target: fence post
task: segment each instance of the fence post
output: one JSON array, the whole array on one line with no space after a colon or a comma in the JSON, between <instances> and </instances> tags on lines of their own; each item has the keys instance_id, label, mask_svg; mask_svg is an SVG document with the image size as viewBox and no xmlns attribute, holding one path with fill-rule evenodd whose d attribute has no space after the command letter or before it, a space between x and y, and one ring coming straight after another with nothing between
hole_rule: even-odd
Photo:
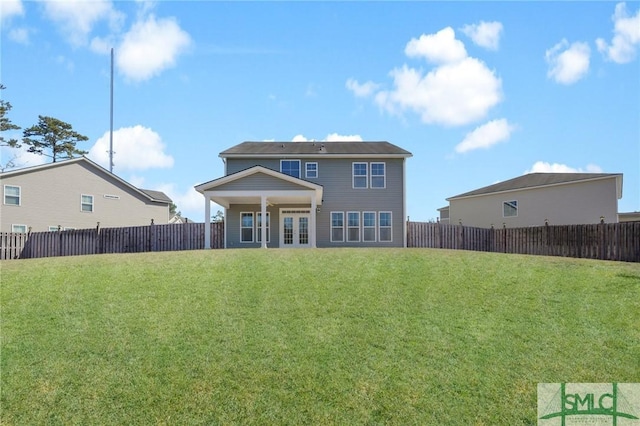
<instances>
[{"instance_id":1,"label":"fence post","mask_svg":"<svg viewBox=\"0 0 640 426\"><path fill-rule=\"evenodd\" d=\"M602 260L606 260L606 251L607 253L606 243L605 228L604 217L600 216L600 224L598 225L599 231L599 244L600 248L599 253L599 259Z\"/></svg>"},{"instance_id":2,"label":"fence post","mask_svg":"<svg viewBox=\"0 0 640 426\"><path fill-rule=\"evenodd\" d=\"M156 232L155 227L154 220L153 218L151 219L149 237L150 238L149 251L155 252L157 249Z\"/></svg>"}]
</instances>

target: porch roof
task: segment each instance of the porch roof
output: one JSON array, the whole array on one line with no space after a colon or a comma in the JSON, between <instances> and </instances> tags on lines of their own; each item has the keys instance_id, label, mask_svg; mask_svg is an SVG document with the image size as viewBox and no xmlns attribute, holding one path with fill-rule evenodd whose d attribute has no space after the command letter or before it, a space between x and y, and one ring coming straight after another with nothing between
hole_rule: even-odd
<instances>
[{"instance_id":1,"label":"porch roof","mask_svg":"<svg viewBox=\"0 0 640 426\"><path fill-rule=\"evenodd\" d=\"M322 205L323 186L260 166L255 166L217 179L196 185L195 189L216 203L226 208L233 204L261 204L262 197L266 197L268 205L287 204L307 204L314 198L317 206ZM280 189L276 188L272 189L225 189L221 187L257 174L263 174L282 181L295 184L296 188Z\"/></svg>"}]
</instances>

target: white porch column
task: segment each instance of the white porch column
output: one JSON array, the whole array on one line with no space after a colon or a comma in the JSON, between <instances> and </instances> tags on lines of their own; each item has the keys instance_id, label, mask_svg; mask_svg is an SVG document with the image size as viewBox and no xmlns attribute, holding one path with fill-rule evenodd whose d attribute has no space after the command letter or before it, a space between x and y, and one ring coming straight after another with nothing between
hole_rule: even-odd
<instances>
[{"instance_id":1,"label":"white porch column","mask_svg":"<svg viewBox=\"0 0 640 426\"><path fill-rule=\"evenodd\" d=\"M261 246L263 248L267 248L267 236L266 232L267 216L267 210L266 212L267 204L267 197L263 195L261 197L261 241L262 239Z\"/></svg>"},{"instance_id":2,"label":"white porch column","mask_svg":"<svg viewBox=\"0 0 640 426\"><path fill-rule=\"evenodd\" d=\"M211 217L210 196L205 191L204 195L205 199L205 225L204 248L207 249L211 249L211 240L210 242L211 227L210 223L211 221Z\"/></svg>"},{"instance_id":3,"label":"white porch column","mask_svg":"<svg viewBox=\"0 0 640 426\"><path fill-rule=\"evenodd\" d=\"M316 218L317 212L316 214L317 206L315 194L311 198L311 204L310 235L310 244L312 248L316 248Z\"/></svg>"}]
</instances>

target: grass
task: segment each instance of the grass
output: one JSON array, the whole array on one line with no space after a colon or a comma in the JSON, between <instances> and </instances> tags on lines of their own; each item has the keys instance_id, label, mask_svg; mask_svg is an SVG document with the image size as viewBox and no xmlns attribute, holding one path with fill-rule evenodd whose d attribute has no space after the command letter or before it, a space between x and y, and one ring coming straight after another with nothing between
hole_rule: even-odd
<instances>
[{"instance_id":1,"label":"grass","mask_svg":"<svg viewBox=\"0 0 640 426\"><path fill-rule=\"evenodd\" d=\"M0 424L12 425L35 424L420 424L503 425L536 424L536 387L538 382L637 382L640 375L640 264L425 249L330 249L290 251L257 249L74 257L1 262Z\"/></svg>"}]
</instances>

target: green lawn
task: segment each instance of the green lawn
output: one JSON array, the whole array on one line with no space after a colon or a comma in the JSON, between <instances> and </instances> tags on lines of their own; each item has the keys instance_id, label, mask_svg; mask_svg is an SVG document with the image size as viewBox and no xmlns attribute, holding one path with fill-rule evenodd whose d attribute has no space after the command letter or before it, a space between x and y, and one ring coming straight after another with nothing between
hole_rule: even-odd
<instances>
[{"instance_id":1,"label":"green lawn","mask_svg":"<svg viewBox=\"0 0 640 426\"><path fill-rule=\"evenodd\" d=\"M257 249L90 256L1 262L0 423L4 425L70 424L325 424L512 425L536 423L537 382L638 382L640 377L640 264L426 249L314 249L293 251Z\"/></svg>"}]
</instances>

